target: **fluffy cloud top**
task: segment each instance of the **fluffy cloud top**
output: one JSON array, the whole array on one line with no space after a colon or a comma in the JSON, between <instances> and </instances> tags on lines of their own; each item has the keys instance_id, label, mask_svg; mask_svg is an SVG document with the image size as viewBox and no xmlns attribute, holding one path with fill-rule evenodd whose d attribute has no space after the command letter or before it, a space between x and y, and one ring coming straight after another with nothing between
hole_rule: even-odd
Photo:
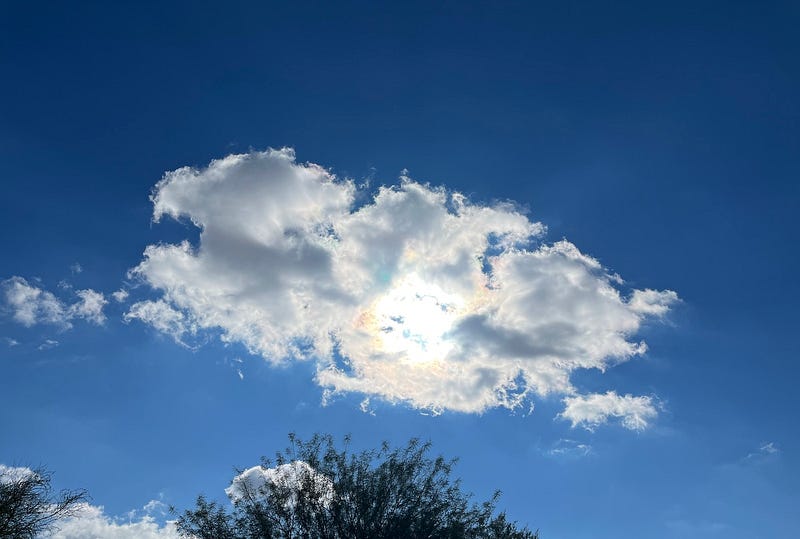
<instances>
[{"instance_id":1,"label":"fluffy cloud top","mask_svg":"<svg viewBox=\"0 0 800 539\"><path fill-rule=\"evenodd\" d=\"M63 520L58 523L57 530L45 537L51 539L177 539L181 537L173 522L169 521L161 525L148 513L147 509L153 502L145 506L144 514L137 516L140 511L135 511L125 519L106 515L102 507L84 504L80 512L76 517Z\"/></svg>"},{"instance_id":2,"label":"fluffy cloud top","mask_svg":"<svg viewBox=\"0 0 800 539\"><path fill-rule=\"evenodd\" d=\"M355 392L432 411L480 412L493 407L517 408L532 393L565 395L578 399L569 378L575 369L605 369L646 351L645 343L633 339L646 317L661 317L678 298L673 291L635 290L623 293L621 281L567 240L545 245L541 240L545 229L508 204L476 205L460 194L402 178L399 185L381 188L371 196L316 165L296 163L292 149L236 154L212 162L205 169L183 168L167 173L153 190L154 218L188 219L200 229L200 242L150 245L132 274L160 293L159 300L136 303L127 314L177 338L206 329L219 332L223 341L242 343L252 352L274 363L311 358L318 362L317 381L330 394ZM653 415L640 410L638 415L613 411L590 420L572 420L576 424L601 423L608 415L622 417L625 426L644 425ZM581 400L568 400L565 415L570 420L575 409L587 410L597 401L591 396ZM638 398L616 397L628 406Z\"/></svg>"},{"instance_id":3,"label":"fluffy cloud top","mask_svg":"<svg viewBox=\"0 0 800 539\"><path fill-rule=\"evenodd\" d=\"M77 299L73 304L66 304L52 293L31 284L22 277L15 276L0 283L4 296L6 306L10 311L14 320L28 327L40 324L49 324L57 326L63 329L70 329L72 319L84 319L101 326L106 319L103 309L107 302L103 294L90 289L76 291Z\"/></svg>"},{"instance_id":4,"label":"fluffy cloud top","mask_svg":"<svg viewBox=\"0 0 800 539\"><path fill-rule=\"evenodd\" d=\"M292 506L297 503L297 492L304 486L310 489L323 504L329 503L334 497L333 485L330 479L319 473L304 461L294 461L269 468L259 466L251 467L235 477L230 485L225 491L231 501L235 503L243 499L256 499L269 496L270 492L274 487L289 493L285 505Z\"/></svg>"}]
</instances>

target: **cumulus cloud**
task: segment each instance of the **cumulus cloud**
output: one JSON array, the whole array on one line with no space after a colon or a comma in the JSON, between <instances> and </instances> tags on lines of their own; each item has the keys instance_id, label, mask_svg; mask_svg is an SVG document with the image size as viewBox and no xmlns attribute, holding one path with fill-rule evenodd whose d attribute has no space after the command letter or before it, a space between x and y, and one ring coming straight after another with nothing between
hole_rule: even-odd
<instances>
[{"instance_id":1,"label":"cumulus cloud","mask_svg":"<svg viewBox=\"0 0 800 539\"><path fill-rule=\"evenodd\" d=\"M26 327L30 327L39 323L45 323L69 327L68 316L64 304L50 292L29 284L25 279L16 276L2 282L6 305L11 309L13 319Z\"/></svg>"},{"instance_id":2,"label":"cumulus cloud","mask_svg":"<svg viewBox=\"0 0 800 539\"><path fill-rule=\"evenodd\" d=\"M11 313L13 320L27 327L31 327L38 324L48 324L56 326L62 329L68 329L72 327L71 321L75 319L84 319L101 326L106 320L103 309L107 302L102 293L89 289L75 291L78 300L71 304L67 304L50 292L30 283L22 277L15 276L0 283L3 293L6 307Z\"/></svg>"},{"instance_id":3,"label":"cumulus cloud","mask_svg":"<svg viewBox=\"0 0 800 539\"><path fill-rule=\"evenodd\" d=\"M129 292L127 290L123 289L119 289L111 294L114 300L120 303L126 301L129 296Z\"/></svg>"},{"instance_id":4,"label":"cumulus cloud","mask_svg":"<svg viewBox=\"0 0 800 539\"><path fill-rule=\"evenodd\" d=\"M224 490L233 503L245 500L269 496L271 490L275 488L288 493L285 504L290 507L297 503L297 493L303 487L310 489L323 504L331 502L334 494L332 480L318 472L305 462L301 461L294 461L270 468L259 466L252 467L244 471L235 477L230 486Z\"/></svg>"},{"instance_id":5,"label":"cumulus cloud","mask_svg":"<svg viewBox=\"0 0 800 539\"><path fill-rule=\"evenodd\" d=\"M318 364L316 379L328 396L353 392L430 411L481 412L492 407L518 408L533 394L577 395L570 374L577 369L605 369L643 353L647 346L634 337L646 317L662 317L678 297L673 291L624 290L622 280L568 241L543 243L545 228L509 204L475 204L459 193L401 178L400 184L368 192L316 165L298 163L290 148L230 156L211 162L205 169L183 168L166 173L153 191L154 221L168 217L188 220L201 230L199 242L148 245L142 261L129 273L160 293L157 300L134 303L125 318L141 320L179 340L189 334L212 329L227 343L242 343L249 351L275 363L313 358Z\"/></svg>"},{"instance_id":6,"label":"cumulus cloud","mask_svg":"<svg viewBox=\"0 0 800 539\"><path fill-rule=\"evenodd\" d=\"M96 506L86 503L81 503L75 515L58 521L54 532L42 536L51 539L176 539L180 537L173 522L169 521L162 525L157 523L154 514L163 517L166 513L166 505L160 500L151 500L142 509L129 512L125 518L107 516L102 506ZM27 467L17 467L0 464L0 484L19 481L35 474L35 471Z\"/></svg>"},{"instance_id":7,"label":"cumulus cloud","mask_svg":"<svg viewBox=\"0 0 800 539\"><path fill-rule=\"evenodd\" d=\"M104 306L108 303L103 294L90 289L78 290L76 293L80 300L69 307L68 313L71 318L83 318L96 324L101 325L105 323L106 317L103 312Z\"/></svg>"},{"instance_id":8,"label":"cumulus cloud","mask_svg":"<svg viewBox=\"0 0 800 539\"><path fill-rule=\"evenodd\" d=\"M619 395L612 390L604 394L580 395L564 398L565 410L559 415L564 419L571 421L573 427L580 425L589 430L593 429L608 422L609 418L618 419L625 428L638 431L644 430L657 415L657 408L651 397L645 396Z\"/></svg>"},{"instance_id":9,"label":"cumulus cloud","mask_svg":"<svg viewBox=\"0 0 800 539\"><path fill-rule=\"evenodd\" d=\"M57 531L45 536L49 539L175 539L181 538L173 521L167 521L164 525L159 524L156 519L146 510L152 502L141 511L134 511L125 518L113 517L105 514L103 507L84 504L79 513L76 517L63 520L59 522Z\"/></svg>"}]
</instances>

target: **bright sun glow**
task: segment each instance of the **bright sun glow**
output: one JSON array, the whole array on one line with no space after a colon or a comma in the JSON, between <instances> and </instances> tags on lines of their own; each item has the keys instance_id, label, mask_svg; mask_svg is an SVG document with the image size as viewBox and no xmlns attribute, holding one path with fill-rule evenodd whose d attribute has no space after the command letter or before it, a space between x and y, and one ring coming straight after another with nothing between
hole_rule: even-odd
<instances>
[{"instance_id":1,"label":"bright sun glow","mask_svg":"<svg viewBox=\"0 0 800 539\"><path fill-rule=\"evenodd\" d=\"M424 282L416 276L409 276L403 280L375 304L373 313L382 346L387 353L405 353L410 361L430 361L444 358L453 346L445 334L450 330L464 303L460 297L447 293L437 286Z\"/></svg>"}]
</instances>

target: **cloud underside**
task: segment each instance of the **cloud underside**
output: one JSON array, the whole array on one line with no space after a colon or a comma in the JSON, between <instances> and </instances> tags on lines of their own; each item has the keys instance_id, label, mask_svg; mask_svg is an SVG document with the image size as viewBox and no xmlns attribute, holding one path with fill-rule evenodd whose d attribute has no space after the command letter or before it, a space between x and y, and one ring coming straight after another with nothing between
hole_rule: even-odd
<instances>
[{"instance_id":1,"label":"cloud underside","mask_svg":"<svg viewBox=\"0 0 800 539\"><path fill-rule=\"evenodd\" d=\"M605 369L643 353L647 347L634 337L646 317L661 317L678 298L673 291L630 290L623 294L623 282L570 242L542 243L544 225L530 220L511 204L475 205L460 194L401 178L399 185L368 192L314 164L298 164L291 149L233 155L212 162L204 169L183 168L167 173L152 192L155 222L165 217L190 221L200 229L200 242L150 245L131 274L158 292L158 298L133 304L125 317L142 320L182 342L202 332L217 332L224 342L241 344L273 363L310 359L317 362L316 380L329 396L353 392L432 411L481 412L494 407L518 408L531 394L576 396L570 377L574 369ZM625 414L610 413L629 428L640 428L644 423ZM637 410L638 417L648 419L652 416Z\"/></svg>"}]
</instances>

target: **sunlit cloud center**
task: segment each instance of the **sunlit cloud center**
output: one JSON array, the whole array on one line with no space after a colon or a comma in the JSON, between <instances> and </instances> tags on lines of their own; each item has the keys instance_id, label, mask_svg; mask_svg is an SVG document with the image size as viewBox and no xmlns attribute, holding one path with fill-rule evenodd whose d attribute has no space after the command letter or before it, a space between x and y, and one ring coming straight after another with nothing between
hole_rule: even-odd
<instances>
[{"instance_id":1,"label":"sunlit cloud center","mask_svg":"<svg viewBox=\"0 0 800 539\"><path fill-rule=\"evenodd\" d=\"M672 290L628 289L621 278L566 240L544 243L545 228L510 203L477 204L458 193L402 177L398 185L367 191L315 164L297 164L293 150L284 149L230 156L211 162L206 169L183 168L167 173L153 191L154 218L187 219L201 231L198 243L151 244L129 276L149 286L132 290L126 320L138 319L186 344L209 330L227 343L237 343L274 364L303 359L317 362L316 379L328 401L336 395L355 393L430 411L481 412L494 407L519 408L533 395L559 395L567 406L560 416L576 425L593 427L613 417L629 428L642 429L657 415L650 396L618 395L612 391L582 399L570 376L576 369L604 370L647 351L644 342L633 338L647 318L661 318L678 298ZM134 297L149 288L156 296Z\"/></svg>"},{"instance_id":2,"label":"sunlit cloud center","mask_svg":"<svg viewBox=\"0 0 800 539\"><path fill-rule=\"evenodd\" d=\"M463 313L464 301L461 297L446 292L437 286L423 281L413 274L404 278L377 301L373 310L372 322L373 326L370 330L378 333L379 346L387 353L402 353L411 361L431 361L444 359L453 347L453 342L447 336L458 316Z\"/></svg>"}]
</instances>

